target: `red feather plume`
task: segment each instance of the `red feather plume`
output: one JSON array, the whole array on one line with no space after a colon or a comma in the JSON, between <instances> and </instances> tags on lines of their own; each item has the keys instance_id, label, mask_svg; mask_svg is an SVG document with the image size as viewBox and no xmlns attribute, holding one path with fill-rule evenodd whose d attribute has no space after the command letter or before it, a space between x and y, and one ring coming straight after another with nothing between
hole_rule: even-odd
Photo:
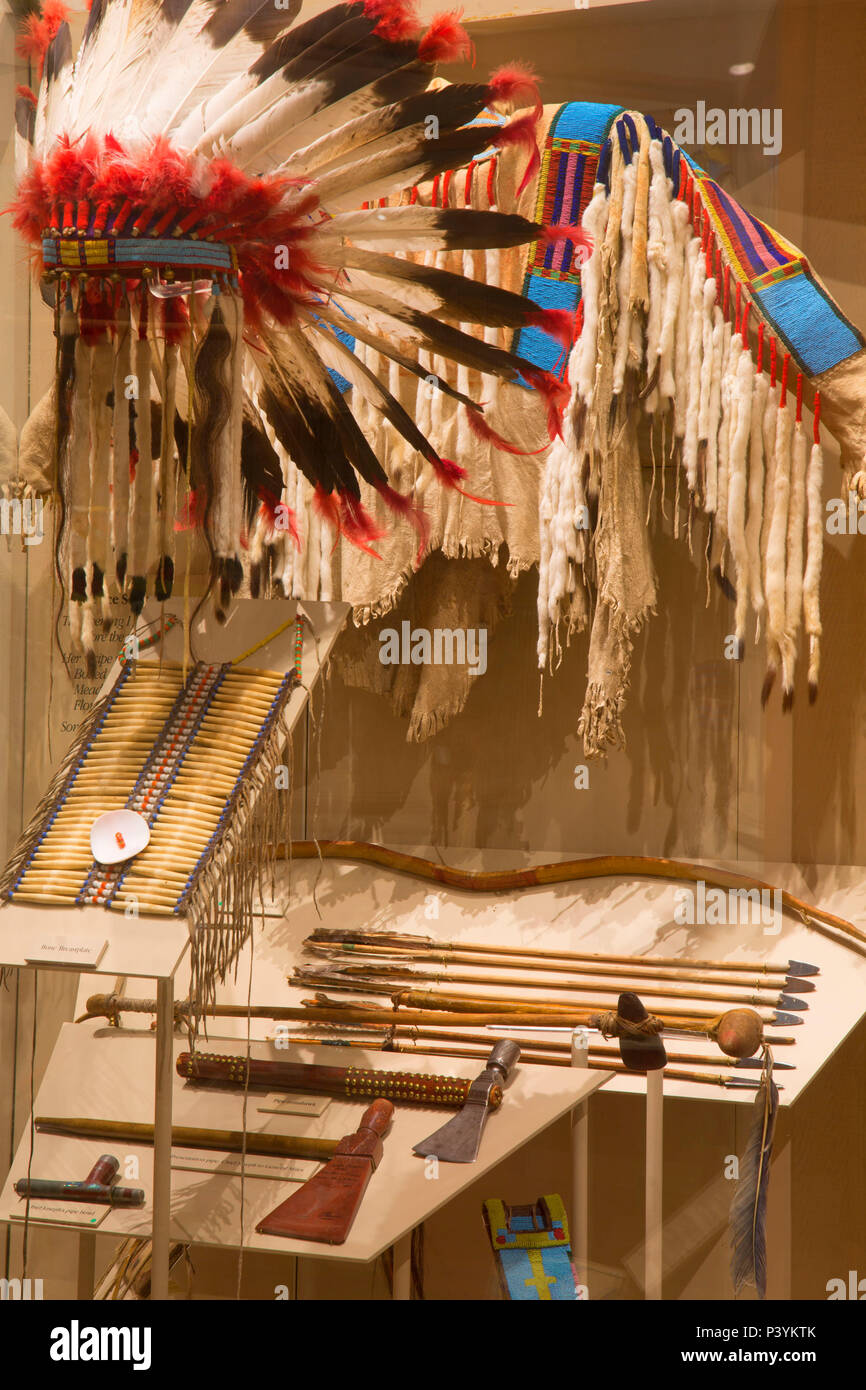
<instances>
[{"instance_id":1,"label":"red feather plume","mask_svg":"<svg viewBox=\"0 0 866 1390\"><path fill-rule=\"evenodd\" d=\"M62 24L68 19L69 11L62 0L46 0L41 11L28 16L21 27L19 38L16 44L16 51L21 57L36 61L39 77L41 81L45 57L48 49Z\"/></svg>"},{"instance_id":2,"label":"red feather plume","mask_svg":"<svg viewBox=\"0 0 866 1390\"><path fill-rule=\"evenodd\" d=\"M474 44L460 22L464 11L459 10L452 12L439 14L434 17L427 31L421 38L418 49L419 60L432 64L439 63L450 63L472 59L474 66L475 56Z\"/></svg>"},{"instance_id":3,"label":"red feather plume","mask_svg":"<svg viewBox=\"0 0 866 1390\"><path fill-rule=\"evenodd\" d=\"M492 74L489 80L490 98L492 103L500 103L512 110L532 106L537 120L542 116L543 108L534 71L527 65L520 63L513 63L499 69Z\"/></svg>"}]
</instances>

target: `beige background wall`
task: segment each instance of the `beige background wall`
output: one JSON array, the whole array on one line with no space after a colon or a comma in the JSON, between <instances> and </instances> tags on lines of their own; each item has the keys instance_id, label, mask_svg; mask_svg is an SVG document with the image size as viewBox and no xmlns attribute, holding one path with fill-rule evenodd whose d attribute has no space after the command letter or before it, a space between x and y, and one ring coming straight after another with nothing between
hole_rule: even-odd
<instances>
[{"instance_id":1,"label":"beige background wall","mask_svg":"<svg viewBox=\"0 0 866 1390\"><path fill-rule=\"evenodd\" d=\"M512 614L491 638L488 674L476 684L464 714L432 742L411 746L383 700L347 688L335 673L326 688L320 745L311 758L304 815L307 833L407 844L471 845L544 852L610 852L866 863L862 694L866 646L860 596L866 572L863 538L827 538L822 596L825 634L821 695L812 709L800 687L791 717L760 709L761 660L751 648L740 665L723 660L723 641L732 624L731 606L714 587L708 608L703 570L662 526L653 542L661 581L659 614L637 645L627 727L628 751L591 768L589 790L574 790L574 767L584 760L574 731L585 678L585 639L577 638L555 679L545 681L543 721L536 718L534 575L520 580ZM649 111L671 129L674 110L697 103L782 107L785 145L775 167L751 150L719 151L727 187L804 249L852 319L866 328L866 166L860 92L866 63L866 17L859 3L645 3L476 26L479 73L517 55L535 62L547 102L576 98L613 100ZM783 1126L773 1188L774 1258L771 1291L821 1298L828 1278L866 1264L866 1211L859 1175L866 1169L866 1029L839 1050L798 1106L789 1145ZM7 843L39 793L60 747L49 749L47 673L50 657L51 566L48 545L33 549L27 562L0 545L0 633L8 655L0 680L0 700L8 730L0 786ZM667 1277L666 1296L726 1297L728 1290L724 1232L726 1196L719 1188L720 1156L742 1149L746 1121L722 1107L671 1102L666 1109L666 1218L678 1261ZM428 1226L429 1296L494 1296L495 1287L480 1228L479 1201L494 1192L518 1203L568 1185L568 1132L560 1125ZM593 1259L626 1272L639 1244L641 1216L641 1106L629 1097L601 1097L593 1107ZM0 220L0 400L20 424L26 410L28 326L25 281L6 218ZM0 1154L8 1152L13 1084L19 1126L27 1111L32 980L22 979L0 997ZM308 1261L302 1273L303 1293L358 1297L385 1293L381 1272L334 1277ZM72 1016L69 987L40 977L38 1072L61 1018ZM196 1291L232 1295L231 1261L198 1257ZM247 1262L247 1291L269 1296L280 1275L272 1261ZM11 110L11 35L7 20L0 34L0 110ZM50 361L50 325L42 313L34 362L42 378ZM52 1263L54 1293L70 1291L71 1265L59 1247ZM56 674L50 721L56 731L70 695ZM727 68L745 60L757 64L751 77L732 80ZM829 448L825 491L832 496L839 477ZM5 143L0 168L5 200L12 152ZM620 1291L634 1297L638 1287L627 1274ZM789 1285L785 1250L788 1237L793 1251Z\"/></svg>"}]
</instances>

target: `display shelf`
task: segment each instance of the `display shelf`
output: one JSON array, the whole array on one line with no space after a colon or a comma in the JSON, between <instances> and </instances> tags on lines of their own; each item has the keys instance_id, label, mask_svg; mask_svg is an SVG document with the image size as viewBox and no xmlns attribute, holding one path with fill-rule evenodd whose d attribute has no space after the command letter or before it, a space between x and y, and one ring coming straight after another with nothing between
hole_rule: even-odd
<instances>
[{"instance_id":1,"label":"display shelf","mask_svg":"<svg viewBox=\"0 0 866 1390\"><path fill-rule=\"evenodd\" d=\"M794 1045L776 1048L776 1060L794 1062L796 1070L778 1073L782 1105L792 1106L866 1012L866 958L823 936L785 912L778 933L766 935L761 926L746 925L682 927L673 922L679 894L690 885L665 880L618 877L526 888L514 893L479 893L455 890L361 862L304 860L291 865L291 901L285 919L270 919L256 935L253 1003L296 1005L315 991L286 986L287 964L302 964L301 942L318 927L359 927L427 935L439 940L466 940L598 953L665 955L688 960L807 961L820 967L801 1026L770 1028L766 1031L797 1037ZM705 864L756 877L847 919L866 931L866 882L858 866L801 866L783 863L706 860ZM404 851L467 870L528 868L527 856L510 852L403 846ZM754 1092L665 1078L665 1096L751 1105ZM721 1056L716 1045L700 1038L670 1036L670 1052L700 1052L713 1061ZM243 956L235 979L219 997L226 1002L245 1002L249 960ZM641 1077L615 1075L605 1090L643 1094L646 1086ZM243 1020L221 1019L220 1030L240 1036L247 1026ZM691 1006L721 1013L742 1005L697 1001ZM535 854L529 864L559 861L567 856ZM252 1035L262 1037L273 1026L254 1019ZM651 1011L664 1012L665 998L653 996L648 1005ZM288 869L283 868L283 904L288 900ZM463 983L454 987L467 994L477 990ZM532 997L544 998L547 991L531 990ZM460 965L460 974L470 974L473 968ZM604 995L610 1008L616 995Z\"/></svg>"},{"instance_id":2,"label":"display shelf","mask_svg":"<svg viewBox=\"0 0 866 1390\"><path fill-rule=\"evenodd\" d=\"M502 1107L487 1118L478 1159L472 1164L432 1163L414 1155L411 1148L455 1113L439 1107L396 1107L381 1160L346 1242L339 1246L260 1235L254 1225L295 1189L283 1180L247 1177L244 1184L243 1243L246 1248L279 1254L364 1262L371 1260L603 1085L610 1073L578 1069L517 1066L507 1086ZM64 1025L36 1099L34 1114L148 1121L152 1108L153 1037L148 1032L109 1028L90 1023ZM196 1173L172 1167L170 1238L199 1245L236 1247L241 1241L241 1182L239 1176ZM364 1105L334 1098L320 1117L261 1115L262 1093L250 1092L247 1103L248 1131L339 1138L356 1130ZM173 1123L207 1128L242 1129L243 1095L236 1091L195 1088L173 1073ZM112 1150L111 1142L35 1134L32 1176L64 1178L80 1175L101 1152ZM124 1183L143 1187L148 1197L144 1209L110 1209L98 1232L122 1237L151 1234L153 1151L149 1146L122 1145L121 1165L134 1156L141 1177ZM410 1067L404 1057L358 1050L351 1058L352 1065L388 1070L412 1070L475 1077L483 1062L422 1057ZM0 1199L0 1220L14 1220L23 1213L24 1203L14 1192L14 1181L28 1171L30 1139L27 1126ZM266 1044L252 1044L252 1055L333 1065L339 1057L331 1047L304 1047L276 1053ZM211 1035L204 1049L221 1051L221 1039ZM174 1040L174 1056L189 1045L180 1036ZM194 1152L177 1149L174 1164ZM235 1039L230 1050L244 1051Z\"/></svg>"}]
</instances>

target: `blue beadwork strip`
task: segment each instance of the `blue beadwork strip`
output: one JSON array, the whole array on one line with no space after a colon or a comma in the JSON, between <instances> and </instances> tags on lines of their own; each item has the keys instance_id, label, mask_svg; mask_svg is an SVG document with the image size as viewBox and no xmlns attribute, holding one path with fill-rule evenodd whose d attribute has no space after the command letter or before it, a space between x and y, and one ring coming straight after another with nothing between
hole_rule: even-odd
<instances>
[{"instance_id":1,"label":"blue beadwork strip","mask_svg":"<svg viewBox=\"0 0 866 1390\"><path fill-rule=\"evenodd\" d=\"M46 236L42 240L43 263L47 266L74 269L105 269L115 265L168 265L232 271L234 267L231 249L223 243L179 238L62 238Z\"/></svg>"}]
</instances>

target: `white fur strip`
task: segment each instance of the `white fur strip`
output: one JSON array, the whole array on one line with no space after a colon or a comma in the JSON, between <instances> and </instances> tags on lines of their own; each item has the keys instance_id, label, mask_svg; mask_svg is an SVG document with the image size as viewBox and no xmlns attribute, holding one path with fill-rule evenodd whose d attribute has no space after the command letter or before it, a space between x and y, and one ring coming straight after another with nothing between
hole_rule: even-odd
<instances>
[{"instance_id":1,"label":"white fur strip","mask_svg":"<svg viewBox=\"0 0 866 1390\"><path fill-rule=\"evenodd\" d=\"M774 455L772 512L767 547L765 575L765 592L767 607L767 654L769 671L773 672L778 668L785 625L786 552L790 487L792 412L787 404L777 411Z\"/></svg>"},{"instance_id":2,"label":"white fur strip","mask_svg":"<svg viewBox=\"0 0 866 1390\"><path fill-rule=\"evenodd\" d=\"M766 566L766 556L773 511L775 471L775 445L779 414L780 387L777 383L768 387L766 403L762 424L762 431L765 468L765 477L763 519L761 537L761 552L763 565ZM763 590L766 597L766 584Z\"/></svg>"},{"instance_id":3,"label":"white fur strip","mask_svg":"<svg viewBox=\"0 0 866 1390\"><path fill-rule=\"evenodd\" d=\"M713 311L713 327L711 343L711 385L708 410L707 429L706 484L704 505L706 512L712 513L716 512L718 492L718 439L721 416L721 381L725 333L725 322L721 309L716 306Z\"/></svg>"},{"instance_id":4,"label":"white fur strip","mask_svg":"<svg viewBox=\"0 0 866 1390\"><path fill-rule=\"evenodd\" d=\"M660 377L660 341L665 302L669 245L672 238L672 227L670 216L668 181L665 172L662 146L659 140L652 140L649 147L649 155L652 174L649 191L647 254L649 297L646 331L646 371L648 381L657 370ZM659 401L659 391L657 385L647 396L645 408L648 413L656 413Z\"/></svg>"},{"instance_id":5,"label":"white fur strip","mask_svg":"<svg viewBox=\"0 0 866 1390\"><path fill-rule=\"evenodd\" d=\"M695 262L700 252L700 239L691 235L691 228L687 220L683 232L685 243L683 270L680 292L676 313L675 344L675 432L680 439L685 437L687 423L689 371L689 329L691 294L691 283Z\"/></svg>"},{"instance_id":6,"label":"white fur strip","mask_svg":"<svg viewBox=\"0 0 866 1390\"><path fill-rule=\"evenodd\" d=\"M301 547L305 545L309 533L310 489L298 488L299 471L275 437L271 439L281 463L284 480L283 501L294 514ZM291 597L293 591L295 567L300 563L298 552L290 533L284 535L278 558L279 567L278 581L286 597ZM302 512L297 510L297 501L299 494L304 504Z\"/></svg>"},{"instance_id":7,"label":"white fur strip","mask_svg":"<svg viewBox=\"0 0 866 1390\"><path fill-rule=\"evenodd\" d=\"M111 474L111 412L107 402L113 383L113 348L107 341L91 347L90 422L91 445L90 454L90 493L88 547L88 557L91 563L97 565L104 575L103 610L106 604L109 579L110 530L109 519ZM93 572L88 575L89 587L93 582Z\"/></svg>"},{"instance_id":8,"label":"white fur strip","mask_svg":"<svg viewBox=\"0 0 866 1390\"><path fill-rule=\"evenodd\" d=\"M809 667L808 676L810 695L814 698L817 688L820 663L820 639L822 631L820 616L820 590L824 529L823 498L823 455L820 443L813 443L808 466L806 487L807 503L807 519L806 528L807 540L806 563L803 584L803 606L805 630L809 640Z\"/></svg>"},{"instance_id":9,"label":"white fur strip","mask_svg":"<svg viewBox=\"0 0 866 1390\"><path fill-rule=\"evenodd\" d=\"M138 461L135 467L135 475L130 491L130 509L129 524L130 544L129 577L146 575L150 553L151 507L153 488L153 473L151 449L151 347L148 339L139 337L137 324L134 331L134 368L138 386L138 397L135 402Z\"/></svg>"},{"instance_id":10,"label":"white fur strip","mask_svg":"<svg viewBox=\"0 0 866 1390\"><path fill-rule=\"evenodd\" d=\"M659 390L662 399L674 399L676 394L676 381L674 369L675 349L675 337L685 264L685 249L691 233L688 218L688 210L685 204L678 200L670 206L670 237L668 241L668 261L664 306L659 344L660 366Z\"/></svg>"},{"instance_id":11,"label":"white fur strip","mask_svg":"<svg viewBox=\"0 0 866 1390\"><path fill-rule=\"evenodd\" d=\"M764 472L763 421L769 389L769 379L762 373L755 375L752 394L750 437L749 449L748 516L746 527L746 543L748 554L749 587L752 606L758 620L758 633L765 606L762 578L761 551L761 534L764 511Z\"/></svg>"},{"instance_id":12,"label":"white fur strip","mask_svg":"<svg viewBox=\"0 0 866 1390\"><path fill-rule=\"evenodd\" d=\"M684 451L684 465L690 493L694 492L697 481L697 464L699 417L703 348L703 287L705 280L705 270L700 254L700 242L696 238L688 248L687 269L690 291L688 321L688 363L686 419Z\"/></svg>"},{"instance_id":13,"label":"white fur strip","mask_svg":"<svg viewBox=\"0 0 866 1390\"><path fill-rule=\"evenodd\" d=\"M792 691L798 636L801 623L803 598L804 531L806 504L807 441L803 425L795 422L791 455L791 470L787 543L784 638L782 644L783 684L786 694Z\"/></svg>"},{"instance_id":14,"label":"white fur strip","mask_svg":"<svg viewBox=\"0 0 866 1390\"><path fill-rule=\"evenodd\" d=\"M499 160L495 159L491 179L487 165L483 167L483 177L479 176L473 200L475 208L498 210ZM501 284L502 264L500 248L488 248L482 254L486 284L497 285ZM495 374L483 377L483 398L490 414L498 412L500 393L500 380ZM506 348L509 344L505 330L487 324L483 330L483 341L493 346ZM508 207L506 211L515 211L514 207Z\"/></svg>"},{"instance_id":15,"label":"white fur strip","mask_svg":"<svg viewBox=\"0 0 866 1390\"><path fill-rule=\"evenodd\" d=\"M320 529L319 548L320 548L319 561L318 600L329 603L333 598L333 576L332 563L335 552L334 539L327 526L322 525Z\"/></svg>"},{"instance_id":16,"label":"white fur strip","mask_svg":"<svg viewBox=\"0 0 866 1390\"><path fill-rule=\"evenodd\" d=\"M131 344L128 302L123 298L118 312L117 331L117 347L114 363L112 446L113 445L113 482L111 494L111 542L116 564L128 551L128 503L130 482L129 471L129 415L128 380L131 374Z\"/></svg>"},{"instance_id":17,"label":"white fur strip","mask_svg":"<svg viewBox=\"0 0 866 1390\"><path fill-rule=\"evenodd\" d=\"M623 390L626 368L631 365L629 350L631 342L632 318L628 305L631 276L634 217L636 196L637 164L638 155L626 168L623 177L623 201L621 225L621 245L617 275L617 293L619 309L614 341L613 393L619 396Z\"/></svg>"},{"instance_id":18,"label":"white fur strip","mask_svg":"<svg viewBox=\"0 0 866 1390\"><path fill-rule=\"evenodd\" d=\"M712 277L704 280L701 323L702 329L702 344L703 362L701 374L698 422L698 441L706 443L709 439L710 404L712 391L714 311L716 303L716 279Z\"/></svg>"},{"instance_id":19,"label":"white fur strip","mask_svg":"<svg viewBox=\"0 0 866 1390\"><path fill-rule=\"evenodd\" d=\"M721 416L718 435L718 473L716 523L716 537L721 546L719 559L724 573L724 545L727 537L730 448L734 413L736 409L736 398L735 394L737 365L742 351L742 342L738 335L733 337L730 323L723 324L722 337Z\"/></svg>"},{"instance_id":20,"label":"white fur strip","mask_svg":"<svg viewBox=\"0 0 866 1390\"><path fill-rule=\"evenodd\" d=\"M586 526L587 510L583 484L583 470L574 432L574 408L577 401L576 387L578 347L574 347L569 360L568 376L574 391L571 402L564 415L562 436L555 440L547 456L540 502L540 554L538 604L538 662L541 670L559 654L556 633L560 620L573 605L572 601L581 584L579 571L585 562L587 535ZM583 625L579 614L576 619L579 626Z\"/></svg>"},{"instance_id":21,"label":"white fur strip","mask_svg":"<svg viewBox=\"0 0 866 1390\"><path fill-rule=\"evenodd\" d=\"M582 220L583 226L592 238L593 251L581 269L582 299L584 314L582 328L577 347L578 354L576 367L577 387L581 399L588 402L593 394L596 370L599 307L602 284L602 250L609 209L609 199L603 184L597 184Z\"/></svg>"},{"instance_id":22,"label":"white fur strip","mask_svg":"<svg viewBox=\"0 0 866 1390\"><path fill-rule=\"evenodd\" d=\"M740 352L734 389L736 407L733 413L729 469L728 516L727 530L734 566L737 595L736 606L736 635L739 642L744 640L749 588L749 559L746 537L747 452L751 426L751 401L754 372L750 355L743 350L740 337Z\"/></svg>"}]
</instances>

